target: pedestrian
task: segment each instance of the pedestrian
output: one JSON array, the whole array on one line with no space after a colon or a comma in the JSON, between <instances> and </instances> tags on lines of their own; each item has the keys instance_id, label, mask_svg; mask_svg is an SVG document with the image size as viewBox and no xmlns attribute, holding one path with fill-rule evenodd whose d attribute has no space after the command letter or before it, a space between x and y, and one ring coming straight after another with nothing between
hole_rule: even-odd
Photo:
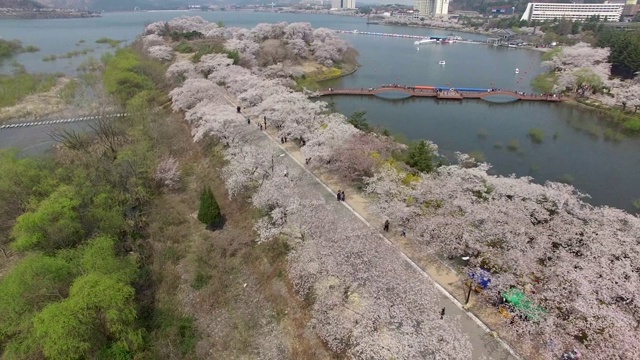
<instances>
[{"instance_id":1,"label":"pedestrian","mask_svg":"<svg viewBox=\"0 0 640 360\"><path fill-rule=\"evenodd\" d=\"M288 169L285 169L284 172L284 177L288 177Z\"/></svg>"},{"instance_id":2,"label":"pedestrian","mask_svg":"<svg viewBox=\"0 0 640 360\"><path fill-rule=\"evenodd\" d=\"M336 197L337 197L337 201L341 201L341 190L338 190Z\"/></svg>"},{"instance_id":3,"label":"pedestrian","mask_svg":"<svg viewBox=\"0 0 640 360\"><path fill-rule=\"evenodd\" d=\"M403 228L401 234L402 237L406 237L406 229Z\"/></svg>"},{"instance_id":4,"label":"pedestrian","mask_svg":"<svg viewBox=\"0 0 640 360\"><path fill-rule=\"evenodd\" d=\"M241 107L239 106L237 106L237 113L240 113L241 111Z\"/></svg>"},{"instance_id":5,"label":"pedestrian","mask_svg":"<svg viewBox=\"0 0 640 360\"><path fill-rule=\"evenodd\" d=\"M262 124L259 123L258 125L260 130L263 130L263 128Z\"/></svg>"},{"instance_id":6,"label":"pedestrian","mask_svg":"<svg viewBox=\"0 0 640 360\"><path fill-rule=\"evenodd\" d=\"M250 117L247 117L247 124L251 124L251 122Z\"/></svg>"},{"instance_id":7,"label":"pedestrian","mask_svg":"<svg viewBox=\"0 0 640 360\"><path fill-rule=\"evenodd\" d=\"M267 127L267 118L268 117L264 116L264 128L266 131Z\"/></svg>"},{"instance_id":8,"label":"pedestrian","mask_svg":"<svg viewBox=\"0 0 640 360\"><path fill-rule=\"evenodd\" d=\"M444 306L441 310L440 315L440 316L441 321L444 317L446 308Z\"/></svg>"},{"instance_id":9,"label":"pedestrian","mask_svg":"<svg viewBox=\"0 0 640 360\"><path fill-rule=\"evenodd\" d=\"M341 201L345 202L344 201L346 200L345 193L343 190L341 196Z\"/></svg>"},{"instance_id":10,"label":"pedestrian","mask_svg":"<svg viewBox=\"0 0 640 360\"><path fill-rule=\"evenodd\" d=\"M387 232L389 231L389 228L390 224L388 219L387 219L384 224L384 231Z\"/></svg>"},{"instance_id":11,"label":"pedestrian","mask_svg":"<svg viewBox=\"0 0 640 360\"><path fill-rule=\"evenodd\" d=\"M284 141L284 137L281 137L280 139L282 144L284 144L285 140Z\"/></svg>"},{"instance_id":12,"label":"pedestrian","mask_svg":"<svg viewBox=\"0 0 640 360\"><path fill-rule=\"evenodd\" d=\"M285 135L284 137L284 141L286 144L287 140L287 138Z\"/></svg>"}]
</instances>

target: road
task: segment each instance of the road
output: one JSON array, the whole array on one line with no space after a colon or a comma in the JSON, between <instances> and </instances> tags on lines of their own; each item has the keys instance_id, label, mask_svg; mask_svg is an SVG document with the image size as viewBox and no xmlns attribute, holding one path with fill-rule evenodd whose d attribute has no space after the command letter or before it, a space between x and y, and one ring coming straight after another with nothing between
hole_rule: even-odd
<instances>
[{"instance_id":1,"label":"road","mask_svg":"<svg viewBox=\"0 0 640 360\"><path fill-rule=\"evenodd\" d=\"M20 149L21 153L25 155L34 155L44 153L57 143L51 139L50 134L57 130L64 129L71 131L84 132L92 130L89 127L92 122L79 122L77 123L69 123L50 125L45 125L30 127L25 127L4 129L0 129L0 149L11 148L15 148Z\"/></svg>"}]
</instances>

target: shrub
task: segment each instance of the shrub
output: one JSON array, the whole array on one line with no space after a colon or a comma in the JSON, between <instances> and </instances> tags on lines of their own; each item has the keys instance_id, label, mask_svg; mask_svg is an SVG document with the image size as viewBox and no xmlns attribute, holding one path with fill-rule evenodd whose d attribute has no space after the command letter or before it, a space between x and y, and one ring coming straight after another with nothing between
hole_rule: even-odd
<instances>
[{"instance_id":1,"label":"shrub","mask_svg":"<svg viewBox=\"0 0 640 360\"><path fill-rule=\"evenodd\" d=\"M96 43L101 44L108 44L112 47L116 47L121 43L125 41L123 40L117 40L105 37L103 37L97 40L96 39Z\"/></svg>"},{"instance_id":2,"label":"shrub","mask_svg":"<svg viewBox=\"0 0 640 360\"><path fill-rule=\"evenodd\" d=\"M626 130L628 130L636 132L640 132L640 119L638 118L637 118L630 120L626 121L623 125Z\"/></svg>"},{"instance_id":3,"label":"shrub","mask_svg":"<svg viewBox=\"0 0 640 360\"><path fill-rule=\"evenodd\" d=\"M217 223L222 219L219 206L210 188L207 188L202 191L200 198L200 204L199 211L197 216L198 220L205 224L209 226L213 225Z\"/></svg>"},{"instance_id":4,"label":"shrub","mask_svg":"<svg viewBox=\"0 0 640 360\"><path fill-rule=\"evenodd\" d=\"M181 41L179 44L174 47L174 49L176 52L183 53L193 53L195 50L192 45L184 41Z\"/></svg>"},{"instance_id":5,"label":"shrub","mask_svg":"<svg viewBox=\"0 0 640 360\"><path fill-rule=\"evenodd\" d=\"M9 41L7 40L0 39L0 59L10 57L22 51L23 51L23 49L20 41L16 40Z\"/></svg>"},{"instance_id":6,"label":"shrub","mask_svg":"<svg viewBox=\"0 0 640 360\"><path fill-rule=\"evenodd\" d=\"M409 146L408 157L406 163L410 166L419 171L424 172L432 172L436 167L434 159L434 152L429 144L425 141L421 141L414 143Z\"/></svg>"},{"instance_id":7,"label":"shrub","mask_svg":"<svg viewBox=\"0 0 640 360\"><path fill-rule=\"evenodd\" d=\"M518 151L520 148L520 144L518 140L516 139L512 139L514 140L509 141L507 145L507 148L511 151Z\"/></svg>"},{"instance_id":8,"label":"shrub","mask_svg":"<svg viewBox=\"0 0 640 360\"><path fill-rule=\"evenodd\" d=\"M528 135L531 140L535 143L542 143L545 135L543 130L538 128L534 128L529 130Z\"/></svg>"}]
</instances>

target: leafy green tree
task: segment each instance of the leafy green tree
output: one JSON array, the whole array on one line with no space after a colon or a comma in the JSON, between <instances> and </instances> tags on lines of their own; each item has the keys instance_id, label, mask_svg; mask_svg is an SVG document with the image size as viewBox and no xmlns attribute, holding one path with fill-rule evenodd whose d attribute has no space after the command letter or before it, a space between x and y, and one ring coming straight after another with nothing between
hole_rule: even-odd
<instances>
[{"instance_id":1,"label":"leafy green tree","mask_svg":"<svg viewBox=\"0 0 640 360\"><path fill-rule=\"evenodd\" d=\"M222 219L220 209L218 204L210 188L207 188L202 191L200 199L200 205L198 214L197 219L208 226L218 223Z\"/></svg>"},{"instance_id":2,"label":"leafy green tree","mask_svg":"<svg viewBox=\"0 0 640 360\"><path fill-rule=\"evenodd\" d=\"M603 85L602 79L595 73L589 68L582 68L575 71L576 86L581 89L581 95L584 96L585 90L587 87L595 91L597 91L601 89Z\"/></svg>"},{"instance_id":3,"label":"leafy green tree","mask_svg":"<svg viewBox=\"0 0 640 360\"><path fill-rule=\"evenodd\" d=\"M18 262L14 268L0 281L0 343L16 337L22 332L28 332L31 327L31 320L36 313L49 303L62 300L67 296L69 287L78 271L77 266L66 259L46 256L41 254L34 254L26 257Z\"/></svg>"},{"instance_id":4,"label":"leafy green tree","mask_svg":"<svg viewBox=\"0 0 640 360\"><path fill-rule=\"evenodd\" d=\"M419 141L414 143L410 144L408 152L408 157L406 161L407 165L408 165L419 171L424 172L432 172L436 167L434 152L426 141Z\"/></svg>"},{"instance_id":5,"label":"leafy green tree","mask_svg":"<svg viewBox=\"0 0 640 360\"><path fill-rule=\"evenodd\" d=\"M353 113L352 113L348 119L348 122L352 125L358 129L363 131L368 132L371 130L369 124L367 123L366 116L366 111L357 111Z\"/></svg>"},{"instance_id":6,"label":"leafy green tree","mask_svg":"<svg viewBox=\"0 0 640 360\"><path fill-rule=\"evenodd\" d=\"M19 216L13 230L15 241L12 245L14 249L19 251L34 250L52 251L73 246L80 242L84 235L79 213L80 200L77 196L74 187L62 185L38 205L36 209L23 214Z\"/></svg>"},{"instance_id":7,"label":"leafy green tree","mask_svg":"<svg viewBox=\"0 0 640 360\"><path fill-rule=\"evenodd\" d=\"M121 103L125 103L139 92L153 88L153 82L145 75L138 55L134 53L131 49L122 49L117 51L114 56L108 59L103 78L106 91L110 94L115 96Z\"/></svg>"},{"instance_id":8,"label":"leafy green tree","mask_svg":"<svg viewBox=\"0 0 640 360\"><path fill-rule=\"evenodd\" d=\"M141 331L135 328L136 314L136 307L134 299L135 291L131 286L122 282L115 276L96 273L91 273L77 279L72 285L69 297L63 301L48 305L34 318L34 334L41 346L43 353L51 359L68 359L89 358L94 350L110 346L114 343L132 352L141 345L142 341Z\"/></svg>"},{"instance_id":9,"label":"leafy green tree","mask_svg":"<svg viewBox=\"0 0 640 360\"><path fill-rule=\"evenodd\" d=\"M105 236L100 236L91 240L84 246L77 251L81 254L79 261L80 266L84 273L94 273L112 276L124 283L129 283L133 281L137 272L137 268L135 262L131 259L118 257L115 251L115 246L116 242L113 237Z\"/></svg>"},{"instance_id":10,"label":"leafy green tree","mask_svg":"<svg viewBox=\"0 0 640 360\"><path fill-rule=\"evenodd\" d=\"M53 173L51 165L46 159L24 158L18 159L16 150L2 150L0 154L0 197L0 251L7 257L6 248L10 239L9 235L17 217L28 209L29 202L34 200L39 201L48 195L57 185Z\"/></svg>"},{"instance_id":11,"label":"leafy green tree","mask_svg":"<svg viewBox=\"0 0 640 360\"><path fill-rule=\"evenodd\" d=\"M612 64L612 73L629 78L633 77L636 72L640 71L640 38L636 31L622 31L611 29L598 32L598 38L597 45L601 47L609 47L611 50L609 60Z\"/></svg>"}]
</instances>

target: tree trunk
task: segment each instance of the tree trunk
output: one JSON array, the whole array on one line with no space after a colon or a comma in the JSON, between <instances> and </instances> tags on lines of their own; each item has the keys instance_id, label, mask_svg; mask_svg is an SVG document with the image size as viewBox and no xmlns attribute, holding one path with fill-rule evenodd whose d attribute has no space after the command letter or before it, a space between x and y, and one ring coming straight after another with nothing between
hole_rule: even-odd
<instances>
[{"instance_id":1,"label":"tree trunk","mask_svg":"<svg viewBox=\"0 0 640 360\"><path fill-rule=\"evenodd\" d=\"M465 301L465 305L467 305L470 299L471 292L472 288L472 282L470 281L467 282L468 287Z\"/></svg>"}]
</instances>

